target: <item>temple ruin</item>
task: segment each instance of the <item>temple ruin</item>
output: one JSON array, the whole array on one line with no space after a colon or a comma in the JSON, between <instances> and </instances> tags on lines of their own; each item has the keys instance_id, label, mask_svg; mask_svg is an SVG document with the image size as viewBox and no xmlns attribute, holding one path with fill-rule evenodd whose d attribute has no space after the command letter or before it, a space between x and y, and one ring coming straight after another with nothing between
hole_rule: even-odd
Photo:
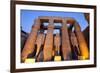
<instances>
[{"instance_id":1,"label":"temple ruin","mask_svg":"<svg viewBox=\"0 0 100 73\"><path fill-rule=\"evenodd\" d=\"M47 61L54 61L54 57L57 56L61 56L61 60L63 61L70 60L82 60L89 59L89 47L88 47L85 39L83 34L81 30L81 28L79 24L75 19L67 17L61 18L63 17L49 16L39 16L38 18L34 20L34 24L33 25L30 33L26 41L23 49L21 53L21 61L24 62L25 60L26 59L32 57L30 58L35 58L37 62L44 61L42 62ZM58 30L60 32L55 32L54 34L54 30ZM45 25L46 24L48 25ZM60 25L57 25L58 24Z\"/></svg>"}]
</instances>

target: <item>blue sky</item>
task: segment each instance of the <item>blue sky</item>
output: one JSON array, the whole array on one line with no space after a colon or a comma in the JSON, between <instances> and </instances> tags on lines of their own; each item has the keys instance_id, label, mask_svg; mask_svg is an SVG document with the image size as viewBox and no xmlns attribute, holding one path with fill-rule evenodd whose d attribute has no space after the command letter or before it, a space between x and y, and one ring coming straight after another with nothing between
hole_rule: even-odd
<instances>
[{"instance_id":1,"label":"blue sky","mask_svg":"<svg viewBox=\"0 0 100 73\"><path fill-rule=\"evenodd\" d=\"M71 17L77 20L80 25L83 31L88 25L87 21L86 21L84 16L83 13L75 12L60 12L46 11L38 11L34 10L36 11L32 10L21 10L21 22L22 30L24 30L24 31L29 33L31 30L32 26L34 22L34 19L38 18L38 16L54 16L67 17Z\"/></svg>"}]
</instances>

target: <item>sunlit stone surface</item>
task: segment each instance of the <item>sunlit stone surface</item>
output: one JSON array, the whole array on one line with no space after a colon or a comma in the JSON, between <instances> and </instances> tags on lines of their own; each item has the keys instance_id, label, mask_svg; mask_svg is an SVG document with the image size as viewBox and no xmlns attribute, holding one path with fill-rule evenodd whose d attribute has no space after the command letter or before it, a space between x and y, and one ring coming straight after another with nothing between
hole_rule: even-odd
<instances>
[{"instance_id":1,"label":"sunlit stone surface","mask_svg":"<svg viewBox=\"0 0 100 73\"><path fill-rule=\"evenodd\" d=\"M58 61L63 60L61 61L65 60L67 61L68 60L75 60L73 59L77 60L75 58L80 59L89 59L89 47L88 49L87 44L83 34L81 30L80 26L76 20L72 18L70 18L64 17L66 18L51 16L39 16L34 22L33 27L32 25L32 29L26 41L23 49L21 53L21 61L24 62L34 62L34 60L30 59L28 59L28 57L31 53L33 59L36 59L35 62L48 61ZM44 23L46 23L46 27L45 25ZM55 32L53 31L58 30ZM58 23L59 25L56 24ZM74 53L73 51L74 49ZM74 56L74 59L73 57Z\"/></svg>"}]
</instances>

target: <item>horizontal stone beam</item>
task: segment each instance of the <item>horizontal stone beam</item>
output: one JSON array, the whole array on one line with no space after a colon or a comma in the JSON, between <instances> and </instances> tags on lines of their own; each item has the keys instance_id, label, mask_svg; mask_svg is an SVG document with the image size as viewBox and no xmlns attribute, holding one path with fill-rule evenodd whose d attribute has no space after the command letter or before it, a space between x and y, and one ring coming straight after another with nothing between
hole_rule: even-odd
<instances>
[{"instance_id":1,"label":"horizontal stone beam","mask_svg":"<svg viewBox=\"0 0 100 73\"><path fill-rule=\"evenodd\" d=\"M41 22L49 22L50 18L51 19L55 22L53 23L62 23L63 19L67 22L65 23L74 24L75 23L75 19L74 18L66 17L63 18L58 16L40 16L37 18L39 18Z\"/></svg>"}]
</instances>

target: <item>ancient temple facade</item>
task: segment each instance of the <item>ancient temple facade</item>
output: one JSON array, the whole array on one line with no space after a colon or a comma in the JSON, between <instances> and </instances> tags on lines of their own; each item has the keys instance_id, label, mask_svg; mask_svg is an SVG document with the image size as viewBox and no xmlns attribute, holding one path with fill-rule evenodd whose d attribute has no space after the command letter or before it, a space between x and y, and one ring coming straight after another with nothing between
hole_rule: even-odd
<instances>
[{"instance_id":1,"label":"ancient temple facade","mask_svg":"<svg viewBox=\"0 0 100 73\"><path fill-rule=\"evenodd\" d=\"M39 16L38 18L34 20L34 24L33 25L30 33L26 41L23 49L21 53L21 59L23 63L26 60L24 59L31 58L35 58L37 62L44 61L42 62L47 61L54 61L54 57L56 56L60 56L61 57L61 61L72 60L82 60L89 59L89 49L87 45L86 41L82 32L81 29L80 25L75 19L67 17L61 18L63 17L47 16ZM59 32L54 32L55 30L59 30ZM45 25L46 24L48 25Z\"/></svg>"}]
</instances>

